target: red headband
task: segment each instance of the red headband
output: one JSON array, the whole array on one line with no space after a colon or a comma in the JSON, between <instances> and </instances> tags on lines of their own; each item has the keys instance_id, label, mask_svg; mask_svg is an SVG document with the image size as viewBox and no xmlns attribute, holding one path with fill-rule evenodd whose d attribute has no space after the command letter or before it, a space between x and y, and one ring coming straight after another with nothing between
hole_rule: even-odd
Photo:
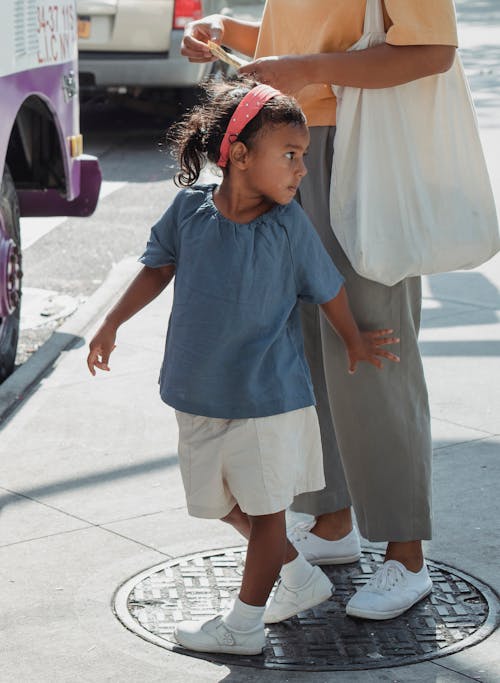
<instances>
[{"instance_id":1,"label":"red headband","mask_svg":"<svg viewBox=\"0 0 500 683\"><path fill-rule=\"evenodd\" d=\"M219 167L226 168L229 157L229 152L231 144L236 140L238 136L245 127L258 113L267 101L280 94L282 92L264 84L260 84L249 91L243 98L238 105L228 125L220 146L220 155L217 164Z\"/></svg>"}]
</instances>

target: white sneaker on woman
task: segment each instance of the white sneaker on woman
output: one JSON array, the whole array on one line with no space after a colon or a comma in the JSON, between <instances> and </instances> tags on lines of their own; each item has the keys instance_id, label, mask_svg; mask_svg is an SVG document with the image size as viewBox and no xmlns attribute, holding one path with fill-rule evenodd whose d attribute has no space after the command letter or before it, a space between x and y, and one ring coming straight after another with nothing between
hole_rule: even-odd
<instances>
[{"instance_id":1,"label":"white sneaker on woman","mask_svg":"<svg viewBox=\"0 0 500 683\"><path fill-rule=\"evenodd\" d=\"M388 560L379 568L369 581L354 594L347 603L346 612L349 616L377 620L391 619L402 614L419 601L428 595L432 589L432 583L425 562L420 572L411 572L400 562L393 560Z\"/></svg>"},{"instance_id":2,"label":"white sneaker on woman","mask_svg":"<svg viewBox=\"0 0 500 683\"><path fill-rule=\"evenodd\" d=\"M296 549L301 552L310 563L318 565L337 564L351 563L359 560L361 556L360 540L357 531L353 528L347 535L340 539L332 541L324 539L312 533L311 529L315 522L310 522L297 525L291 531L289 535L290 540Z\"/></svg>"},{"instance_id":3,"label":"white sneaker on woman","mask_svg":"<svg viewBox=\"0 0 500 683\"><path fill-rule=\"evenodd\" d=\"M201 652L226 653L230 654L251 655L260 654L265 646L265 631L262 623L252 630L246 631L237 631L227 626L222 619L222 614L206 621L185 621L178 624L173 632L178 643L189 649Z\"/></svg>"}]
</instances>

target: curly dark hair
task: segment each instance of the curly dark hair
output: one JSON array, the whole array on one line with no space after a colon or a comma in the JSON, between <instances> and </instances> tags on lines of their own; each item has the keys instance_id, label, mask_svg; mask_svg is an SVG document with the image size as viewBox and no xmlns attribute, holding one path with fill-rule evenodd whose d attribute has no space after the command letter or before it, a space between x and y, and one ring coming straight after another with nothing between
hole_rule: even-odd
<instances>
[{"instance_id":1,"label":"curly dark hair","mask_svg":"<svg viewBox=\"0 0 500 683\"><path fill-rule=\"evenodd\" d=\"M171 127L167 134L167 142L171 144L172 152L176 158L181 169L176 175L174 181L176 185L185 187L193 185L198 179L202 168L209 162L216 164L219 158L221 143L230 120L236 108L245 95L259 83L252 78L238 76L233 78L220 81L209 81L203 86L201 102ZM264 126L285 124L306 125L306 119L296 100L291 96L280 94L266 102L257 115L246 125L237 138L249 148L259 132ZM225 172L230 172L228 166Z\"/></svg>"}]
</instances>

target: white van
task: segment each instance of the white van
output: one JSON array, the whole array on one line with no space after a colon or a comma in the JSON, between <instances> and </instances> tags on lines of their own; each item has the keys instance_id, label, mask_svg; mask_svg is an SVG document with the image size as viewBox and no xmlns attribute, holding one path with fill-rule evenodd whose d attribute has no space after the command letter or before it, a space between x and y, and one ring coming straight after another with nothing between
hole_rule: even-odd
<instances>
[{"instance_id":1,"label":"white van","mask_svg":"<svg viewBox=\"0 0 500 683\"><path fill-rule=\"evenodd\" d=\"M188 88L195 86L208 76L214 68L220 68L220 63L206 64L192 64L179 53L185 24L192 20L213 13L233 14L254 20L259 18L263 10L264 0L176 0L77 0L81 86L87 89L118 89L122 90Z\"/></svg>"}]
</instances>

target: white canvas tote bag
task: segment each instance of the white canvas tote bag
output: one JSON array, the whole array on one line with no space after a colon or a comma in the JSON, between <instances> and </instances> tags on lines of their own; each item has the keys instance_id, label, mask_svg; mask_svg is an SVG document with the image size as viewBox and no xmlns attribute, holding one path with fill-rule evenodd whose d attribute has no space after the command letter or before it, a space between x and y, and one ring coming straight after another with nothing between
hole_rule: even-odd
<instances>
[{"instance_id":1,"label":"white canvas tote bag","mask_svg":"<svg viewBox=\"0 0 500 683\"><path fill-rule=\"evenodd\" d=\"M390 286L406 277L475 267L491 258L500 248L497 218L494 199L481 145L474 108L460 58L458 54L450 71L395 87L380 89L365 89L332 86L338 100L337 118L330 197L330 211L332 228L353 267L360 275ZM364 49L385 41L381 0L367 0L364 35L351 49Z\"/></svg>"}]
</instances>

